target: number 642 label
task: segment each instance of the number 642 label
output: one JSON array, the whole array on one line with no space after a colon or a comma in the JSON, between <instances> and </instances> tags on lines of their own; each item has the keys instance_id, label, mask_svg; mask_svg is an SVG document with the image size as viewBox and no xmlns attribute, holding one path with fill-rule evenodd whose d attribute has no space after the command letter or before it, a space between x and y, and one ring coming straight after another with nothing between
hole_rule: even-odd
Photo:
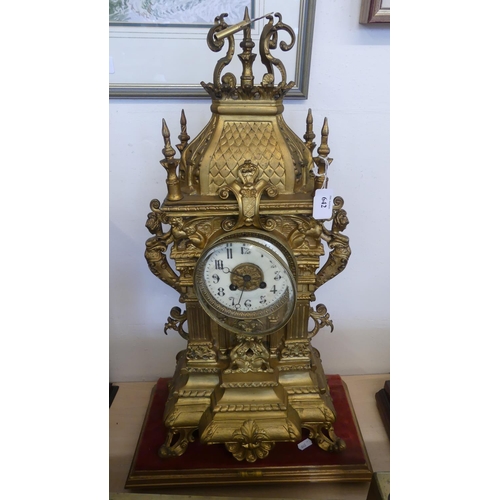
<instances>
[{"instance_id":1,"label":"number 642 label","mask_svg":"<svg viewBox=\"0 0 500 500\"><path fill-rule=\"evenodd\" d=\"M318 220L323 220L332 218L333 202L334 197L332 189L317 189L314 196L313 205L313 217Z\"/></svg>"}]
</instances>

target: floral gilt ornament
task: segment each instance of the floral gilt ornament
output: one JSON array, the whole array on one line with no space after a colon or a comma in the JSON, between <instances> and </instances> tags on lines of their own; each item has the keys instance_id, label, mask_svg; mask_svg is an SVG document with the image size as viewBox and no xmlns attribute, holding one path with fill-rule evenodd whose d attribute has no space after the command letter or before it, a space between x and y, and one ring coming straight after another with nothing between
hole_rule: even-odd
<instances>
[{"instance_id":1,"label":"floral gilt ornament","mask_svg":"<svg viewBox=\"0 0 500 500\"><path fill-rule=\"evenodd\" d=\"M246 420L241 428L235 431L232 436L233 442L226 443L226 447L233 455L237 460L241 461L254 462L258 459L266 458L273 447L274 443L270 441L267 433L263 430L259 428L255 421L251 420Z\"/></svg>"}]
</instances>

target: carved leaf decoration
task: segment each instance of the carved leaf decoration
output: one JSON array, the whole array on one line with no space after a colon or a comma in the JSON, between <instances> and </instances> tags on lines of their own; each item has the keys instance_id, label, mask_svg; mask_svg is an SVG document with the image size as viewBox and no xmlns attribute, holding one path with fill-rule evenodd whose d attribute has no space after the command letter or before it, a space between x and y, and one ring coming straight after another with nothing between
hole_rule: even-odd
<instances>
[{"instance_id":1,"label":"carved leaf decoration","mask_svg":"<svg viewBox=\"0 0 500 500\"><path fill-rule=\"evenodd\" d=\"M239 461L245 460L252 463L259 459L267 457L270 451L274 447L274 442L269 441L269 438L266 432L258 427L254 420L246 420L239 430L234 431L232 438L237 442L232 442L226 443L226 447L233 455Z\"/></svg>"},{"instance_id":2,"label":"carved leaf decoration","mask_svg":"<svg viewBox=\"0 0 500 500\"><path fill-rule=\"evenodd\" d=\"M318 304L315 311L311 306L310 311L310 316L314 322L314 326L312 330L308 332L308 338L314 337L318 331L322 328L326 326L330 326L331 331L333 332L334 326L326 307L324 304Z\"/></svg>"},{"instance_id":3,"label":"carved leaf decoration","mask_svg":"<svg viewBox=\"0 0 500 500\"><path fill-rule=\"evenodd\" d=\"M171 329L178 332L183 339L188 340L188 334L183 328L184 323L187 321L187 312L182 313L180 307L174 307L171 311L166 324L164 328L164 333L167 334L167 331Z\"/></svg>"}]
</instances>

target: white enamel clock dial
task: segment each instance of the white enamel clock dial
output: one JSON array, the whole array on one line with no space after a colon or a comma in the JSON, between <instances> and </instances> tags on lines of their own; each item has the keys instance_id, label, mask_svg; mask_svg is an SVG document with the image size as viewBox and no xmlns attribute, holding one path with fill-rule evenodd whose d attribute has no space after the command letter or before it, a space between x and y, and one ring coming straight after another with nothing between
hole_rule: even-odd
<instances>
[{"instance_id":1,"label":"white enamel clock dial","mask_svg":"<svg viewBox=\"0 0 500 500\"><path fill-rule=\"evenodd\" d=\"M295 282L283 253L271 242L249 237L226 239L214 245L201 256L195 271L195 290L205 311L216 321L230 331L252 335L269 333L282 327L289 319L293 311L296 297Z\"/></svg>"}]
</instances>

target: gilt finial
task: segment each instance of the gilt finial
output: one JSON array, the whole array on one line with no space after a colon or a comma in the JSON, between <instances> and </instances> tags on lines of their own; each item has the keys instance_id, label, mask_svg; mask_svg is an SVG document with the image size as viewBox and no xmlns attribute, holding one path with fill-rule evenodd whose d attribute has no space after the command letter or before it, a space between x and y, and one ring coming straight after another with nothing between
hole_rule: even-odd
<instances>
[{"instance_id":1,"label":"gilt finial","mask_svg":"<svg viewBox=\"0 0 500 500\"><path fill-rule=\"evenodd\" d=\"M316 167L315 174L315 190L328 187L328 180L327 171L328 167L332 161L328 156L330 149L328 145L328 139L329 131L327 118L325 118L321 132L321 143L317 150L318 156L313 158Z\"/></svg>"},{"instance_id":2,"label":"gilt finial","mask_svg":"<svg viewBox=\"0 0 500 500\"><path fill-rule=\"evenodd\" d=\"M187 122L186 117L183 109L182 108L180 122L181 128L181 132L179 136L178 137L181 142L181 143L177 145L177 148L181 154L187 145L190 138L190 137L187 133Z\"/></svg>"},{"instance_id":3,"label":"gilt finial","mask_svg":"<svg viewBox=\"0 0 500 500\"><path fill-rule=\"evenodd\" d=\"M167 187L167 195L166 200L171 201L177 201L183 198L181 191L179 179L176 172L178 164L178 160L174 159L175 151L172 147L170 141L170 132L166 123L165 119L162 119L162 133L164 140L164 148L161 150L165 158L159 162L167 171L167 177L166 181Z\"/></svg>"},{"instance_id":4,"label":"gilt finial","mask_svg":"<svg viewBox=\"0 0 500 500\"><path fill-rule=\"evenodd\" d=\"M165 119L162 119L162 133L164 140L164 147L162 150L162 152L167 160L174 157L175 155L175 151L172 147L170 141L170 132L166 123Z\"/></svg>"},{"instance_id":5,"label":"gilt finial","mask_svg":"<svg viewBox=\"0 0 500 500\"><path fill-rule=\"evenodd\" d=\"M250 22L251 20L249 14L248 7L245 8L244 22L247 23L243 29L243 39L239 46L244 50L238 56L242 63L243 67L243 72L241 78L241 85L245 88L252 88L254 84L254 77L252 67L256 54L251 51L256 46L251 37L251 26Z\"/></svg>"},{"instance_id":6,"label":"gilt finial","mask_svg":"<svg viewBox=\"0 0 500 500\"><path fill-rule=\"evenodd\" d=\"M316 136L313 130L313 117L311 109L309 108L306 120L306 133L302 136L305 140L305 144L308 149L312 152L317 144L313 141Z\"/></svg>"},{"instance_id":7,"label":"gilt finial","mask_svg":"<svg viewBox=\"0 0 500 500\"><path fill-rule=\"evenodd\" d=\"M328 137L329 133L328 122L327 118L325 117L323 126L321 132L321 143L318 149L318 153L321 157L325 157L330 153L330 149L328 145Z\"/></svg>"}]
</instances>

